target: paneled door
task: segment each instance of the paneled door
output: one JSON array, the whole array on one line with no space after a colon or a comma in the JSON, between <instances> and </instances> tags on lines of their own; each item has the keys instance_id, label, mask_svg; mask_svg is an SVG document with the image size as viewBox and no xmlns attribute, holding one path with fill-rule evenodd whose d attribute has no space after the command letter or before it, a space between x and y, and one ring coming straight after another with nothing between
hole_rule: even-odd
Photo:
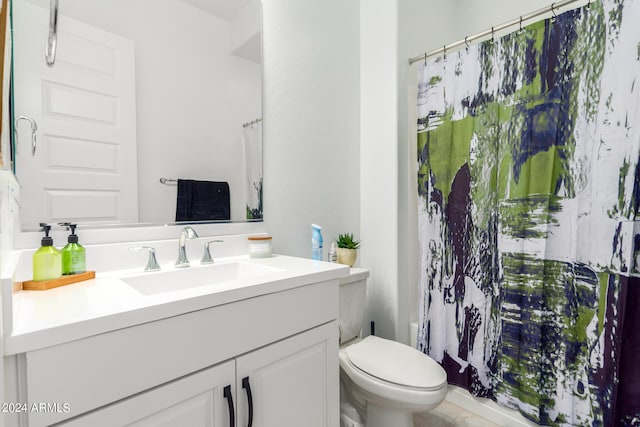
<instances>
[{"instance_id":1,"label":"paneled door","mask_svg":"<svg viewBox=\"0 0 640 427\"><path fill-rule=\"evenodd\" d=\"M235 362L231 360L129 398L60 424L65 427L82 427L86 426L99 427L125 426L134 427L236 427L235 418L235 392L234 388L235 372Z\"/></svg>"},{"instance_id":2,"label":"paneled door","mask_svg":"<svg viewBox=\"0 0 640 427\"><path fill-rule=\"evenodd\" d=\"M339 382L337 325L335 321L324 325L249 353L236 359L237 379L236 385L238 426L265 427L339 427Z\"/></svg>"},{"instance_id":3,"label":"paneled door","mask_svg":"<svg viewBox=\"0 0 640 427\"><path fill-rule=\"evenodd\" d=\"M36 152L32 155L30 125L25 121L18 121L17 133L19 144L16 159L16 174L21 185L21 216L23 228L34 228L40 222L72 221L83 224L100 223L138 222L134 45L131 41L63 15L58 18L57 52L55 64L51 67L46 64L44 52L48 33L49 10L24 0L13 3L14 35L14 58L15 116L24 115L36 120L38 128Z\"/></svg>"}]
</instances>

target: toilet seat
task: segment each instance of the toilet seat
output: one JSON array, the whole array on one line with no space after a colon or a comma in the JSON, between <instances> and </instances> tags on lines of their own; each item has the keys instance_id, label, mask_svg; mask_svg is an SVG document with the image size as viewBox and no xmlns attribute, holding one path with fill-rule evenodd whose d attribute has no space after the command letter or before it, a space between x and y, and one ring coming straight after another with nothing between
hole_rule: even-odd
<instances>
[{"instance_id":1,"label":"toilet seat","mask_svg":"<svg viewBox=\"0 0 640 427\"><path fill-rule=\"evenodd\" d=\"M344 351L350 363L361 371L383 381L398 385L427 391L441 388L447 379L446 373L440 365L428 356L413 348L401 343L373 336L368 336L362 340L345 348Z\"/></svg>"},{"instance_id":2,"label":"toilet seat","mask_svg":"<svg viewBox=\"0 0 640 427\"><path fill-rule=\"evenodd\" d=\"M376 404L390 408L414 411L422 411L430 409L440 403L446 395L447 389L446 372L433 359L406 345L374 336L370 336L356 343L346 346L340 350L340 365L343 371L358 388L367 400L376 402ZM411 380L410 376L414 376L418 378Z\"/></svg>"}]
</instances>

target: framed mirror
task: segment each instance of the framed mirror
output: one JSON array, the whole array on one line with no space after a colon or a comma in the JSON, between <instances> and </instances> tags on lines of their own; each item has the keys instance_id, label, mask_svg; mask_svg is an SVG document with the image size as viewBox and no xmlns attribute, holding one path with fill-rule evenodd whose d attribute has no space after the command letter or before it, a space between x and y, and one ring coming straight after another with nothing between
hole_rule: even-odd
<instances>
[{"instance_id":1,"label":"framed mirror","mask_svg":"<svg viewBox=\"0 0 640 427\"><path fill-rule=\"evenodd\" d=\"M96 227L210 221L236 222L262 220L262 114L261 1L253 0L60 0L56 20L52 13L54 0L12 0L13 58L13 168L21 187L21 220L23 232L37 229L40 222L74 222L84 226ZM57 23L55 30L55 62L48 66L44 51L51 46L52 22Z\"/></svg>"}]
</instances>

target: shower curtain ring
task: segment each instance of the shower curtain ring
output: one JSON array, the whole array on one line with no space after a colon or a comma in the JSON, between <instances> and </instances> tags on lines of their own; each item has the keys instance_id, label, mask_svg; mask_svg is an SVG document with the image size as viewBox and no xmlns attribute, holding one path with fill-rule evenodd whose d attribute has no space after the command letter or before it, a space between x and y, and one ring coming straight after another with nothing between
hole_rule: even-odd
<instances>
[{"instance_id":1,"label":"shower curtain ring","mask_svg":"<svg viewBox=\"0 0 640 427\"><path fill-rule=\"evenodd\" d=\"M443 47L443 60L446 61L447 57L446 51L447 53L447 48L445 44Z\"/></svg>"},{"instance_id":2,"label":"shower curtain ring","mask_svg":"<svg viewBox=\"0 0 640 427\"><path fill-rule=\"evenodd\" d=\"M591 6L592 1L590 0L589 0L587 6L586 4L586 9L589 10Z\"/></svg>"},{"instance_id":3,"label":"shower curtain ring","mask_svg":"<svg viewBox=\"0 0 640 427\"><path fill-rule=\"evenodd\" d=\"M551 4L551 11L553 16L552 17L552 22L555 22L557 15L555 7L555 2Z\"/></svg>"},{"instance_id":4,"label":"shower curtain ring","mask_svg":"<svg viewBox=\"0 0 640 427\"><path fill-rule=\"evenodd\" d=\"M468 51L470 46L468 40L468 36L465 36L464 41L466 47L465 48L468 53Z\"/></svg>"},{"instance_id":5,"label":"shower curtain ring","mask_svg":"<svg viewBox=\"0 0 640 427\"><path fill-rule=\"evenodd\" d=\"M427 63L427 52L425 52L424 55L424 64L426 67Z\"/></svg>"},{"instance_id":6,"label":"shower curtain ring","mask_svg":"<svg viewBox=\"0 0 640 427\"><path fill-rule=\"evenodd\" d=\"M495 31L493 25L491 28L491 42L492 44L495 43Z\"/></svg>"},{"instance_id":7,"label":"shower curtain ring","mask_svg":"<svg viewBox=\"0 0 640 427\"><path fill-rule=\"evenodd\" d=\"M523 20L522 16L520 16L519 21L519 33L522 33L523 29L522 23L523 25Z\"/></svg>"}]
</instances>

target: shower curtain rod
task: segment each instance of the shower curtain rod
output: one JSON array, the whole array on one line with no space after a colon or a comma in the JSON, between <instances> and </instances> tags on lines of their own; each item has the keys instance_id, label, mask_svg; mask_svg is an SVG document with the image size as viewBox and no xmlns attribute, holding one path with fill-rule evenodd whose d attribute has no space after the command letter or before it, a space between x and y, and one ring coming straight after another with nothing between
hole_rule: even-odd
<instances>
[{"instance_id":1,"label":"shower curtain rod","mask_svg":"<svg viewBox=\"0 0 640 427\"><path fill-rule=\"evenodd\" d=\"M589 7L593 0L563 0L552 3L549 7L543 8L508 22L496 26L472 36L468 36L461 40L431 51L422 54L409 59L409 66L421 60L425 60L429 57L441 55L447 52L463 46L469 46L470 42L489 36L493 36L498 32L510 27L518 25L522 28L522 24L525 22L551 12L555 18L558 9L574 3L586 3Z\"/></svg>"},{"instance_id":2,"label":"shower curtain rod","mask_svg":"<svg viewBox=\"0 0 640 427\"><path fill-rule=\"evenodd\" d=\"M243 124L242 127L245 128L249 127L260 122L262 122L262 118L258 118L254 120Z\"/></svg>"}]
</instances>

